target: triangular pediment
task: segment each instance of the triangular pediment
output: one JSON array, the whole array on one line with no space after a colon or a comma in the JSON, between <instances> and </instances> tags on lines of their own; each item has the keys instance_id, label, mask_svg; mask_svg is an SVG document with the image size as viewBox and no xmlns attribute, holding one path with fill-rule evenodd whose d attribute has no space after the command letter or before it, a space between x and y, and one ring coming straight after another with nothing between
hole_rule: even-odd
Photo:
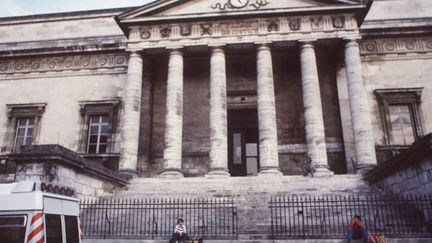
<instances>
[{"instance_id":1,"label":"triangular pediment","mask_svg":"<svg viewBox=\"0 0 432 243\"><path fill-rule=\"evenodd\" d=\"M220 17L233 15L274 13L287 11L292 12L312 11L315 10L347 7L363 5L368 0L158 0L122 14L117 18L121 21L136 20L140 19L144 21L148 19L152 21L158 20L175 19L179 19L213 17Z\"/></svg>"}]
</instances>

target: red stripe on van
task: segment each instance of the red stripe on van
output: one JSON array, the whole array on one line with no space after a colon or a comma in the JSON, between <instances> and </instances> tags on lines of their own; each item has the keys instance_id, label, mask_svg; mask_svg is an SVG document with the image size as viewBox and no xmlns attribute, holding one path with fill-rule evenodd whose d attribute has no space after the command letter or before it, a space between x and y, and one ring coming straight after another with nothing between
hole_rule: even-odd
<instances>
[{"instance_id":1,"label":"red stripe on van","mask_svg":"<svg viewBox=\"0 0 432 243\"><path fill-rule=\"evenodd\" d=\"M31 221L31 225L32 225L39 219L44 215L42 213L38 213L34 215Z\"/></svg>"}]
</instances>

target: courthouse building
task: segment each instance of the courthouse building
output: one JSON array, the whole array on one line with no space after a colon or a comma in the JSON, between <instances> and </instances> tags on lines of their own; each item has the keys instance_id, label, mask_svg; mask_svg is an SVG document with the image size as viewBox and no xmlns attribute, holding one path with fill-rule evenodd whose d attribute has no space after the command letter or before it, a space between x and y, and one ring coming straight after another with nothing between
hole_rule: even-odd
<instances>
[{"instance_id":1,"label":"courthouse building","mask_svg":"<svg viewBox=\"0 0 432 243\"><path fill-rule=\"evenodd\" d=\"M1 155L5 158L20 151L21 145L58 144L85 158L126 174L144 177L206 177L278 175L301 175L307 155L312 159L317 176L355 173L380 164L432 131L432 115L428 111L432 105L432 5L429 1L369 0L159 0L139 7L0 18L0 137Z\"/></svg>"}]
</instances>

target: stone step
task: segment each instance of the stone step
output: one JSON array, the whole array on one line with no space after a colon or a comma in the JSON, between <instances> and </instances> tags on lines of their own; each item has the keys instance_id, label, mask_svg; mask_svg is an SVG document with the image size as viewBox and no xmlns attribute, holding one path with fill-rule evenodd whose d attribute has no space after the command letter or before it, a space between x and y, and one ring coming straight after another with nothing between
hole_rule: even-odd
<instances>
[{"instance_id":1,"label":"stone step","mask_svg":"<svg viewBox=\"0 0 432 243\"><path fill-rule=\"evenodd\" d=\"M215 196L257 195L262 194L276 194L280 193L287 194L310 194L314 195L329 194L366 194L375 192L362 179L360 175L334 175L336 176L324 178L317 178L298 176L266 177L268 176L215 178L211 179L202 177L196 178L167 179L153 178L134 178L128 187L115 192L114 197L187 197L198 196L202 197Z\"/></svg>"}]
</instances>

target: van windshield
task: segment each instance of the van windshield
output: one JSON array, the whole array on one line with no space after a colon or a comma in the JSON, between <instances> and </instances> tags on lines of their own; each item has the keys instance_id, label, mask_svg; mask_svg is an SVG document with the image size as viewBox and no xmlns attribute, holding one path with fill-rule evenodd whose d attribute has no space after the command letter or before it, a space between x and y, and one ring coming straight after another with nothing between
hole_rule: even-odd
<instances>
[{"instance_id":1,"label":"van windshield","mask_svg":"<svg viewBox=\"0 0 432 243\"><path fill-rule=\"evenodd\" d=\"M0 216L0 242L17 243L23 243L25 238L25 234L26 216L22 215L23 216L19 215L20 216Z\"/></svg>"}]
</instances>

